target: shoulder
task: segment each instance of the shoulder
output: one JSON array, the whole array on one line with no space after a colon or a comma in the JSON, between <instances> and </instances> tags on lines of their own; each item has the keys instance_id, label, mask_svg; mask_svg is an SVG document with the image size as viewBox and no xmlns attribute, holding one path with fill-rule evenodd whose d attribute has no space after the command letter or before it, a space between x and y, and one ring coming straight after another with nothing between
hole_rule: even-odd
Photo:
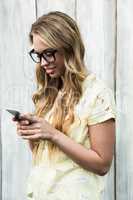
<instances>
[{"instance_id":1,"label":"shoulder","mask_svg":"<svg viewBox=\"0 0 133 200\"><path fill-rule=\"evenodd\" d=\"M102 80L96 77L97 76L93 74L89 74L86 78L83 83L83 93L82 98L86 100L87 104L89 103L90 104L91 102L91 105L96 106L97 104L100 105L100 104L103 105L103 101L104 102L112 104L113 108L115 106L115 102L113 90Z\"/></svg>"},{"instance_id":2,"label":"shoulder","mask_svg":"<svg viewBox=\"0 0 133 200\"><path fill-rule=\"evenodd\" d=\"M114 95L112 89L109 88L106 83L98 78L93 74L89 74L85 79L82 86L83 91L82 96L76 108L76 113L82 118L88 118L88 124L92 124L103 121L111 117L115 118L115 100Z\"/></svg>"},{"instance_id":3,"label":"shoulder","mask_svg":"<svg viewBox=\"0 0 133 200\"><path fill-rule=\"evenodd\" d=\"M106 90L107 91L111 93L113 93L113 90L110 88L109 87L105 82L97 77L96 76L96 75L92 73L88 75L85 79L82 86L83 92L83 96L84 94L89 92L90 93L94 95L92 96L94 96L100 93L101 92Z\"/></svg>"},{"instance_id":4,"label":"shoulder","mask_svg":"<svg viewBox=\"0 0 133 200\"><path fill-rule=\"evenodd\" d=\"M115 118L116 109L115 108L115 101L114 94L112 89L108 87L106 83L98 78L93 74L91 74L87 76L83 83L83 94L81 99L83 99L82 108L82 113L84 108L86 116L88 115L88 125L98 123L106 120L110 118Z\"/></svg>"}]
</instances>

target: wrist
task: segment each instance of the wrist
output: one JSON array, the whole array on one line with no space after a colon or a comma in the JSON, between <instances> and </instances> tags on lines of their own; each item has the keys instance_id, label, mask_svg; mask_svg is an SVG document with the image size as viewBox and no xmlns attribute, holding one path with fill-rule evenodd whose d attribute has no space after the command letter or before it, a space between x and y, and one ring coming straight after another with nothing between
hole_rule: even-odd
<instances>
[{"instance_id":1,"label":"wrist","mask_svg":"<svg viewBox=\"0 0 133 200\"><path fill-rule=\"evenodd\" d=\"M58 139L62 133L58 130L56 129L54 132L54 134L52 134L51 141L56 144L57 143L59 142L57 142L58 140Z\"/></svg>"}]
</instances>

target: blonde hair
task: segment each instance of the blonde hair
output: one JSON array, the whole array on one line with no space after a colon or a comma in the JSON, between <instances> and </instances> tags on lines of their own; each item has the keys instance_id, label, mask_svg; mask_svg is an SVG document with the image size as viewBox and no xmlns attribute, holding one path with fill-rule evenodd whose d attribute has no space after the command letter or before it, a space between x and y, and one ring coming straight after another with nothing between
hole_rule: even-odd
<instances>
[{"instance_id":1,"label":"blonde hair","mask_svg":"<svg viewBox=\"0 0 133 200\"><path fill-rule=\"evenodd\" d=\"M61 12L55 11L56 12L51 12L42 16L38 18L36 22L32 24L31 30L29 35L31 43L33 43L33 34L38 34L45 42L49 47L57 49L61 49L63 52L65 68L65 72L63 77L53 78L49 77L41 67L38 63L36 67L37 91L33 95L33 101L35 105L35 115L42 117L46 115L52 108L52 126L59 130L65 134L68 134L68 130L70 126L74 120L74 106L78 103L80 98L82 95L82 83L87 75L87 71L85 67L84 60L84 56L85 50L79 30L75 21L70 17L66 14ZM54 144L48 140L49 155L51 156L55 153L59 151L58 147ZM37 159L37 155L40 143L34 147L36 147L34 151L36 155L36 161ZM61 88L62 94L60 98L56 98ZM40 161L42 152L39 152L38 156ZM41 141L43 144L45 142Z\"/></svg>"}]
</instances>

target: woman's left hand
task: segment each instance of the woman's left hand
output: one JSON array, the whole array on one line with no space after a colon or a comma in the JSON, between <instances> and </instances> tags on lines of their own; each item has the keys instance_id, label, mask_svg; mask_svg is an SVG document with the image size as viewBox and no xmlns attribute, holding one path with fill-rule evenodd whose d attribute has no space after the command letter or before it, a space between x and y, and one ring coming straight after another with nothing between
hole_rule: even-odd
<instances>
[{"instance_id":1,"label":"woman's left hand","mask_svg":"<svg viewBox=\"0 0 133 200\"><path fill-rule=\"evenodd\" d=\"M23 120L27 120L31 122L29 125L21 125L18 121L18 134L24 139L30 140L45 139L52 140L52 139L56 133L57 131L57 129L56 129L49 124L44 118L42 118L35 116L27 114L25 114L20 116Z\"/></svg>"}]
</instances>

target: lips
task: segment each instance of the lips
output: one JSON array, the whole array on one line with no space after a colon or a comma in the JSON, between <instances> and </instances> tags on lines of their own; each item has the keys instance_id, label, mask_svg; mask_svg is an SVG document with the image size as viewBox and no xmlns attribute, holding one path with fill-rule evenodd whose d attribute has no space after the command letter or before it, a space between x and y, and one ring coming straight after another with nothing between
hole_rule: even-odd
<instances>
[{"instance_id":1,"label":"lips","mask_svg":"<svg viewBox=\"0 0 133 200\"><path fill-rule=\"evenodd\" d=\"M56 68L57 67L53 67L49 68L44 67L46 71L46 73L51 74L49 73L54 73L54 72Z\"/></svg>"}]
</instances>

